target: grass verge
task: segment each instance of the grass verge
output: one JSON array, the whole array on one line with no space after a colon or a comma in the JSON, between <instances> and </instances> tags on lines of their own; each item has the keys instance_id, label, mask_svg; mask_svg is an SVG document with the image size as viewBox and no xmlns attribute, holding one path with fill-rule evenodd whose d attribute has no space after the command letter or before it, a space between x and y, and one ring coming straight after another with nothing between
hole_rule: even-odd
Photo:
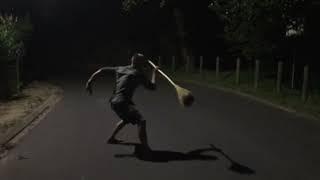
<instances>
[{"instance_id":1,"label":"grass verge","mask_svg":"<svg viewBox=\"0 0 320 180\"><path fill-rule=\"evenodd\" d=\"M44 103L51 95L61 92L60 88L48 83L34 81L23 89L21 94L11 99L4 101L0 101L0 138L4 137L17 127L25 123L24 118L34 111L38 107Z\"/></svg>"}]
</instances>

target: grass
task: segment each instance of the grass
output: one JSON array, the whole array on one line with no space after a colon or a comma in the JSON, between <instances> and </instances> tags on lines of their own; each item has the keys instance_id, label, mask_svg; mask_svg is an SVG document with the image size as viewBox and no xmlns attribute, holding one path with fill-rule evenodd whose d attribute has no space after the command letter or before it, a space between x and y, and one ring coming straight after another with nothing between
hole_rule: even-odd
<instances>
[{"instance_id":1,"label":"grass","mask_svg":"<svg viewBox=\"0 0 320 180\"><path fill-rule=\"evenodd\" d=\"M236 86L235 76L235 72L221 72L219 75L219 79L217 79L214 71L204 71L202 74L198 73L187 73L179 70L174 73L169 73L173 78L177 80L189 82L195 84L203 85L209 87L221 87L251 95L270 102L284 107L289 108L301 113L308 114L320 119L320 94L316 93L310 94L306 102L303 102L301 98L301 94L300 90L283 87L282 86L280 94L276 92L276 80L269 78L263 78L259 83L258 89L254 89L253 80L253 74L246 72L240 72L240 84ZM170 70L165 70L166 72L170 72Z\"/></svg>"}]
</instances>

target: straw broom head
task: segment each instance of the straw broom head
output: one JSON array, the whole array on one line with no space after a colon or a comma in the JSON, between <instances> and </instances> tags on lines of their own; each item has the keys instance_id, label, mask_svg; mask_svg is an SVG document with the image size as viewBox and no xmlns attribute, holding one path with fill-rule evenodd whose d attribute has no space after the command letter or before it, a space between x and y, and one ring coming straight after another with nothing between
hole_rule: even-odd
<instances>
[{"instance_id":1,"label":"straw broom head","mask_svg":"<svg viewBox=\"0 0 320 180\"><path fill-rule=\"evenodd\" d=\"M181 105L185 107L189 107L193 104L194 100L194 97L190 91L181 87L177 85L175 85L175 87L179 101Z\"/></svg>"},{"instance_id":2,"label":"straw broom head","mask_svg":"<svg viewBox=\"0 0 320 180\"><path fill-rule=\"evenodd\" d=\"M188 107L192 105L194 101L194 98L192 94L189 90L183 88L174 83L171 78L159 69L156 70L169 81L169 83L175 87L180 104L185 107ZM148 62L152 67L157 68L157 67L152 61L148 60Z\"/></svg>"}]
</instances>

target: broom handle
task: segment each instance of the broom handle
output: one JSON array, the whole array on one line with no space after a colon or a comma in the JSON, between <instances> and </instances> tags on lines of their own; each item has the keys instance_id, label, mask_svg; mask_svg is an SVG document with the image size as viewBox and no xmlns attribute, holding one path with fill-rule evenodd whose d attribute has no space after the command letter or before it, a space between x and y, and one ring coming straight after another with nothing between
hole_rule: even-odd
<instances>
[{"instance_id":1,"label":"broom handle","mask_svg":"<svg viewBox=\"0 0 320 180\"><path fill-rule=\"evenodd\" d=\"M159 69L156 70L162 75L174 86L176 86L176 85L171 78L170 78L163 72ZM151 64L155 69L156 67L156 66L152 61L148 60L149 64Z\"/></svg>"}]
</instances>

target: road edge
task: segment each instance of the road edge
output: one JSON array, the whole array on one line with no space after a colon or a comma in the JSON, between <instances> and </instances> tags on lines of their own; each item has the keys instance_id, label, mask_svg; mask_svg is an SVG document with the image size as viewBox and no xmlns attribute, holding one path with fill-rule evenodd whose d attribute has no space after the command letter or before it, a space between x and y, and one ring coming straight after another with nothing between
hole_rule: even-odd
<instances>
[{"instance_id":1,"label":"road edge","mask_svg":"<svg viewBox=\"0 0 320 180\"><path fill-rule=\"evenodd\" d=\"M3 157L6 151L12 149L15 143L10 143L17 140L13 140L20 135L19 140L22 136L26 135L25 130L29 128L37 119L43 115L49 113L55 106L63 97L63 91L64 90L60 89L58 91L54 93L38 107L29 114L23 118L22 119L23 123L14 128L9 134L0 138L0 159Z\"/></svg>"}]
</instances>

